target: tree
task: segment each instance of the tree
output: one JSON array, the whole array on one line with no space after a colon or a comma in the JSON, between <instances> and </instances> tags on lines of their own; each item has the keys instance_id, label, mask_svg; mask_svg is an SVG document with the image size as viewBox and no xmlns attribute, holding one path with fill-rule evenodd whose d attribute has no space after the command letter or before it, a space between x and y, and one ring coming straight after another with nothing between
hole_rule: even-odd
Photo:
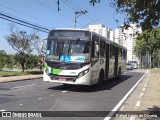
<instances>
[{"instance_id":1,"label":"tree","mask_svg":"<svg viewBox=\"0 0 160 120\"><path fill-rule=\"evenodd\" d=\"M17 63L14 58L14 55L7 54L6 61L5 65L6 65L7 68L12 68L16 65L17 67Z\"/></svg>"},{"instance_id":2,"label":"tree","mask_svg":"<svg viewBox=\"0 0 160 120\"><path fill-rule=\"evenodd\" d=\"M152 66L150 67L154 67L154 58L155 54L159 51L160 47L160 28L155 28L151 30L152 31L147 30L143 32L137 37L136 44L135 48L137 53L142 56L144 53L148 52L151 56L151 60Z\"/></svg>"},{"instance_id":3,"label":"tree","mask_svg":"<svg viewBox=\"0 0 160 120\"><path fill-rule=\"evenodd\" d=\"M0 70L3 69L6 63L6 55L7 55L5 51L4 50L0 50Z\"/></svg>"},{"instance_id":4,"label":"tree","mask_svg":"<svg viewBox=\"0 0 160 120\"><path fill-rule=\"evenodd\" d=\"M127 19L124 24L126 26L128 26L130 22L135 23L140 26L141 26L143 31L146 30L150 30L155 27L158 26L159 26L160 18L160 0L112 0L111 4L112 4L113 8L114 6L117 13L125 13ZM93 4L94 7L95 3L100 2L100 0L90 0L89 2ZM116 21L118 21L117 19Z\"/></svg>"},{"instance_id":5,"label":"tree","mask_svg":"<svg viewBox=\"0 0 160 120\"><path fill-rule=\"evenodd\" d=\"M15 58L16 56L16 61L20 63L23 73L26 68L26 65L25 65L27 62L27 60L31 54L33 50L34 49L30 46L32 46L32 42L35 38L36 39L40 38L35 35L31 34L27 34L27 32L25 31L20 31L16 29L15 29L14 25L10 25L10 30L11 34L6 37L6 39L11 47L18 52L16 53Z\"/></svg>"},{"instance_id":6,"label":"tree","mask_svg":"<svg viewBox=\"0 0 160 120\"><path fill-rule=\"evenodd\" d=\"M28 58L26 62L26 68L29 69L37 68L40 60L38 56L36 55L30 55L32 56L28 56Z\"/></svg>"}]
</instances>

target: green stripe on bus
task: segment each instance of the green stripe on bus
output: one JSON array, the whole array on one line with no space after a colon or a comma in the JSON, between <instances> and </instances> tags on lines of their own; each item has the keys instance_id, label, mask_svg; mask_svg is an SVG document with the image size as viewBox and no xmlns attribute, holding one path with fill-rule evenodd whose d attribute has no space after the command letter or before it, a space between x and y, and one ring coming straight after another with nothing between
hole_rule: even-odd
<instances>
[{"instance_id":1,"label":"green stripe on bus","mask_svg":"<svg viewBox=\"0 0 160 120\"><path fill-rule=\"evenodd\" d=\"M63 70L60 69L54 69L54 74L58 74Z\"/></svg>"},{"instance_id":2,"label":"green stripe on bus","mask_svg":"<svg viewBox=\"0 0 160 120\"><path fill-rule=\"evenodd\" d=\"M51 68L51 73L54 74L58 75L62 70L61 69L57 69Z\"/></svg>"},{"instance_id":3,"label":"green stripe on bus","mask_svg":"<svg viewBox=\"0 0 160 120\"><path fill-rule=\"evenodd\" d=\"M51 68L51 73L54 74L54 70L55 69Z\"/></svg>"}]
</instances>

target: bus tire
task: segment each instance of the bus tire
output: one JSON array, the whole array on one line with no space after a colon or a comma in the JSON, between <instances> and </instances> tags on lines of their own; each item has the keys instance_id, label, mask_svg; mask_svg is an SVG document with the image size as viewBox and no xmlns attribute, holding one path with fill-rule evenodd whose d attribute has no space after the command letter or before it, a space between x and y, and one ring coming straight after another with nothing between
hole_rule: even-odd
<instances>
[{"instance_id":1,"label":"bus tire","mask_svg":"<svg viewBox=\"0 0 160 120\"><path fill-rule=\"evenodd\" d=\"M104 71L102 69L99 75L98 81L98 85L101 86L103 84L104 78Z\"/></svg>"},{"instance_id":2,"label":"bus tire","mask_svg":"<svg viewBox=\"0 0 160 120\"><path fill-rule=\"evenodd\" d=\"M118 79L122 78L121 77L121 67L119 67L117 78Z\"/></svg>"}]
</instances>

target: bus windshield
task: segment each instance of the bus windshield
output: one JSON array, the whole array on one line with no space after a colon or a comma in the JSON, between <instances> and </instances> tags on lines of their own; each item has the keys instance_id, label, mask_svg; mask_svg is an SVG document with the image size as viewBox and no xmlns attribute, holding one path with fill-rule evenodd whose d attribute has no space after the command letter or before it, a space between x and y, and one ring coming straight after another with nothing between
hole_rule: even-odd
<instances>
[{"instance_id":1,"label":"bus windshield","mask_svg":"<svg viewBox=\"0 0 160 120\"><path fill-rule=\"evenodd\" d=\"M88 62L90 59L90 41L86 40L79 40L81 39L73 40L63 40L63 39L61 40L57 39L59 40L50 39L52 40L48 40L47 44L46 59L46 60L50 61L63 62Z\"/></svg>"}]
</instances>

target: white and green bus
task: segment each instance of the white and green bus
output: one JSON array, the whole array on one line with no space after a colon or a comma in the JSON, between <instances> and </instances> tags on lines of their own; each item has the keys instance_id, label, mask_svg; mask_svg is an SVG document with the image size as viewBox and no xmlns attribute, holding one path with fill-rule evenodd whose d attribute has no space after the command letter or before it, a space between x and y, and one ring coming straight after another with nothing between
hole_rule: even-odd
<instances>
[{"instance_id":1,"label":"white and green bus","mask_svg":"<svg viewBox=\"0 0 160 120\"><path fill-rule=\"evenodd\" d=\"M126 71L126 66L127 50L126 48L100 35L94 32L82 29L55 29L50 31L47 40L45 55L44 68L43 81L45 81L65 84L84 85L92 85L101 83L104 81L114 77L120 77L122 72Z\"/></svg>"}]
</instances>

